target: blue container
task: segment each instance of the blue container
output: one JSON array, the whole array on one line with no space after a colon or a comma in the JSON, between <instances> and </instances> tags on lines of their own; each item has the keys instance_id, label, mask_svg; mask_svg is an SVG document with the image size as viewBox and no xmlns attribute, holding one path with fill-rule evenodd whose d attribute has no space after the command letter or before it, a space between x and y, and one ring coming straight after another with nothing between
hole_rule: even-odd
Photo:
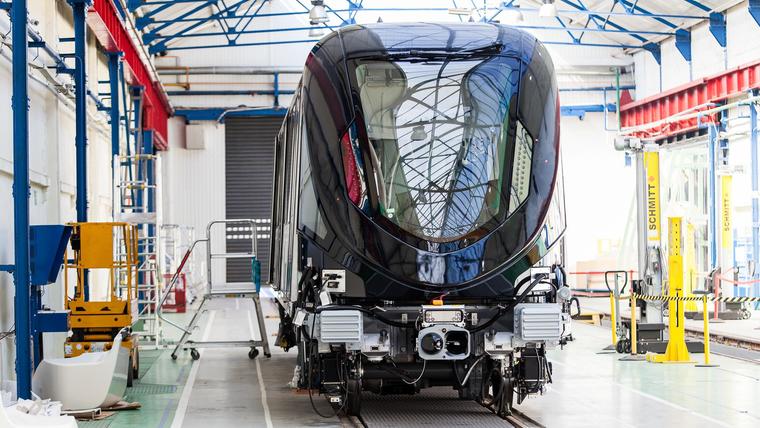
<instances>
[{"instance_id":1,"label":"blue container","mask_svg":"<svg viewBox=\"0 0 760 428\"><path fill-rule=\"evenodd\" d=\"M252 260L252 282L255 284L256 292L260 292L261 284L261 264L255 256Z\"/></svg>"},{"instance_id":2,"label":"blue container","mask_svg":"<svg viewBox=\"0 0 760 428\"><path fill-rule=\"evenodd\" d=\"M63 261L65 250L72 232L72 227L63 225L35 225L30 227L30 259L31 281L31 286L40 286L54 283L57 279Z\"/></svg>"}]
</instances>

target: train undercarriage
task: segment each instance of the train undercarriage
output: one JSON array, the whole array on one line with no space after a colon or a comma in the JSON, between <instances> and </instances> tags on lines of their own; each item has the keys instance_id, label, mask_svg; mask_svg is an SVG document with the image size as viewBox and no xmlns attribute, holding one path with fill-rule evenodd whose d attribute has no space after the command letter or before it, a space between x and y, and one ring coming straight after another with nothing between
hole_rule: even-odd
<instances>
[{"instance_id":1,"label":"train undercarriage","mask_svg":"<svg viewBox=\"0 0 760 428\"><path fill-rule=\"evenodd\" d=\"M330 285L323 272L310 285L308 280L300 288L306 292L301 295L292 317L282 308L282 323L278 343L283 347L297 346L299 355L293 383L301 388L326 395L337 413L359 416L363 394L414 394L425 388L443 386L455 388L461 399L476 401L502 417L510 416L514 403L519 404L529 395L542 393L552 380L552 364L547 360L546 350L565 344L569 337L569 289L549 273L530 274L520 284L515 298L498 302L454 302L435 300L431 304L411 305L406 301L402 306L389 301L361 305L342 300L338 295L322 292Z\"/></svg>"}]
</instances>

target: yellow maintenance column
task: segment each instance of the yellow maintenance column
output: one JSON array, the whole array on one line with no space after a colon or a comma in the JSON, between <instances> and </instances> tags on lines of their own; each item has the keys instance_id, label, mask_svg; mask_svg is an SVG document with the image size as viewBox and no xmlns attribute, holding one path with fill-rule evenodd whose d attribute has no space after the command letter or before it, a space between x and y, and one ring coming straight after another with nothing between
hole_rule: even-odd
<instances>
[{"instance_id":1,"label":"yellow maintenance column","mask_svg":"<svg viewBox=\"0 0 760 428\"><path fill-rule=\"evenodd\" d=\"M684 278L681 233L681 217L670 217L668 230L669 238L668 252L669 274L669 291L668 295L669 311L669 339L665 354L647 353L647 361L661 363L692 363L685 340L685 321L683 301L679 300L683 297L683 276Z\"/></svg>"}]
</instances>

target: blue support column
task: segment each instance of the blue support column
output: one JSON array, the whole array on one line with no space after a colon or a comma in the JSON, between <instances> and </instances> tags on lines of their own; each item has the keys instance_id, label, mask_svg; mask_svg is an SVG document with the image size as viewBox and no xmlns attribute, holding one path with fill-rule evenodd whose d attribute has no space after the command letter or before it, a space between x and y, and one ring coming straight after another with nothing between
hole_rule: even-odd
<instances>
[{"instance_id":1,"label":"blue support column","mask_svg":"<svg viewBox=\"0 0 760 428\"><path fill-rule=\"evenodd\" d=\"M88 222L87 212L88 204L87 198L88 194L87 185L87 90L86 75L87 71L86 64L86 20L87 8L91 5L91 0L68 0L72 8L73 16L75 53L74 51L75 67L74 77L75 89L75 136L76 170L76 202L77 222ZM89 272L85 269L83 273L84 295L85 300L89 300Z\"/></svg>"},{"instance_id":2,"label":"blue support column","mask_svg":"<svg viewBox=\"0 0 760 428\"><path fill-rule=\"evenodd\" d=\"M758 192L760 189L760 181L758 151L758 105L754 102L750 104L750 132L751 154L751 173L752 205L752 258L754 265L753 279L757 280L760 276L760 244L760 201L758 201ZM760 295L760 286L755 283L754 296ZM755 304L756 310L758 305Z\"/></svg>"},{"instance_id":3,"label":"blue support column","mask_svg":"<svg viewBox=\"0 0 760 428\"><path fill-rule=\"evenodd\" d=\"M115 158L120 154L120 110L119 106L120 100L120 62L121 52L109 53L109 73L110 107L110 117L112 160L112 175L118 167L115 162Z\"/></svg>"},{"instance_id":4,"label":"blue support column","mask_svg":"<svg viewBox=\"0 0 760 428\"><path fill-rule=\"evenodd\" d=\"M75 71L74 75L75 89L75 117L76 133L75 137L76 159L76 200L77 222L86 222L88 218L87 213L87 120L86 45L86 13L90 4L90 0L68 0L72 7L75 38L74 42L75 48ZM85 290L87 295L87 286Z\"/></svg>"},{"instance_id":5,"label":"blue support column","mask_svg":"<svg viewBox=\"0 0 760 428\"><path fill-rule=\"evenodd\" d=\"M31 345L31 318L30 314L31 294L29 236L29 134L28 63L27 14L27 0L14 0L11 9L13 56L12 68L13 84L12 106L13 110L13 171L14 175L13 186L14 210L14 278L15 286L14 311L16 338L16 362L17 394L20 399L31 399L32 360Z\"/></svg>"}]
</instances>

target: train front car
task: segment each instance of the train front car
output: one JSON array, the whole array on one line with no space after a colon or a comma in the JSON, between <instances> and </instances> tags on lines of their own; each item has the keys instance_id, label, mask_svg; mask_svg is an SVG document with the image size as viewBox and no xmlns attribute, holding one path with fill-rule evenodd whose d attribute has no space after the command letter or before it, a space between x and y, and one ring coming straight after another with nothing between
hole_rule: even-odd
<instances>
[{"instance_id":1,"label":"train front car","mask_svg":"<svg viewBox=\"0 0 760 428\"><path fill-rule=\"evenodd\" d=\"M568 298L561 261L561 238L564 231L564 204L559 156L559 105L553 66L546 50L533 36L512 27L487 24L380 24L345 27L321 40L308 56L303 78L278 139L274 202L271 277L281 308L280 347L299 347L298 385L321 390L345 413L359 414L362 390L378 393L413 393L430 386L454 386L462 398L477 400L502 416L509 415L513 401L543 391L552 374L544 351L562 343L569 333Z\"/></svg>"}]
</instances>

